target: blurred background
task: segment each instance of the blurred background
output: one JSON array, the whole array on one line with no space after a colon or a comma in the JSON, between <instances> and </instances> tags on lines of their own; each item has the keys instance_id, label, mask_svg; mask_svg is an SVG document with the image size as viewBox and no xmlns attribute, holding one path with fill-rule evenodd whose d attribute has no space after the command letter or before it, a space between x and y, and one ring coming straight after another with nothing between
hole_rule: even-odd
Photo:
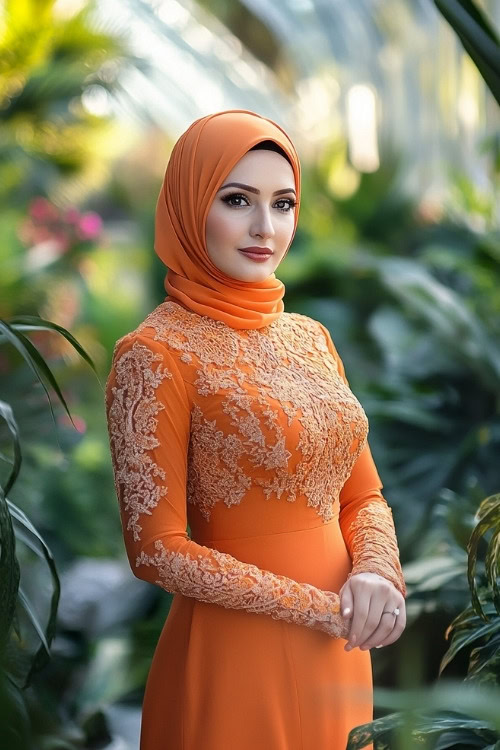
<instances>
[{"instance_id":1,"label":"blurred background","mask_svg":"<svg viewBox=\"0 0 500 750\"><path fill-rule=\"evenodd\" d=\"M134 328L164 299L164 269L153 250L155 205L172 145L194 119L222 109L247 108L277 121L294 139L303 167L302 205L296 238L276 274L286 284L285 310L307 314L327 325L346 367L347 375L371 422L371 445L393 512L408 591L406 631L395 645L372 652L376 693L374 725L352 739L354 749L373 731L377 748L499 748L500 632L500 467L500 46L500 4L495 0L282 0L278 3L261 0L4 0L0 5L0 466L1 477L0 646L2 661L0 723L7 750L137 749L141 701L151 658L170 605L171 595L134 577L126 561L110 462L103 389L115 340ZM461 686L485 691L462 698Z\"/></svg>"}]
</instances>

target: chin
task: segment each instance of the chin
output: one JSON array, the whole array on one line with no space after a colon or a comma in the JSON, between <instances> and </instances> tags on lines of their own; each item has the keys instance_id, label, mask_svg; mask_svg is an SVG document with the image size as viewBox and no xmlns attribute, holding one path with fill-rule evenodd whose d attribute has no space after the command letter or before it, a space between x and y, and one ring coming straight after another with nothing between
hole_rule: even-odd
<instances>
[{"instance_id":1,"label":"chin","mask_svg":"<svg viewBox=\"0 0 500 750\"><path fill-rule=\"evenodd\" d=\"M232 277L242 281L253 282L263 281L274 273L275 269L274 267L268 268L261 267L263 268L251 269L246 269L243 271L239 270L235 270L230 274Z\"/></svg>"}]
</instances>

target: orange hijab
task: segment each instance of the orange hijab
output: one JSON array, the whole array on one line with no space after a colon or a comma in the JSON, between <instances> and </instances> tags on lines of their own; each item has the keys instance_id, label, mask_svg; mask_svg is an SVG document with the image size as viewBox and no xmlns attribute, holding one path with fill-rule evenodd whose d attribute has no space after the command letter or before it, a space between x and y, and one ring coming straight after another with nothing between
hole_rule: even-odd
<instances>
[{"instance_id":1,"label":"orange hijab","mask_svg":"<svg viewBox=\"0 0 500 750\"><path fill-rule=\"evenodd\" d=\"M231 327L239 329L257 329L268 325L280 316L284 309L283 298L285 291L284 284L273 274L261 282L246 282L227 276L211 261L205 246L205 221L214 197L229 172L251 147L264 140L272 140L283 148L290 160L294 172L297 201L293 234L285 255L293 240L297 226L300 195L301 174L299 158L292 142L284 130L271 120L248 110L227 110L203 117L193 122L175 144L170 157L157 203L155 223L155 251L169 269L164 281L168 297L195 312L224 322Z\"/></svg>"}]
</instances>

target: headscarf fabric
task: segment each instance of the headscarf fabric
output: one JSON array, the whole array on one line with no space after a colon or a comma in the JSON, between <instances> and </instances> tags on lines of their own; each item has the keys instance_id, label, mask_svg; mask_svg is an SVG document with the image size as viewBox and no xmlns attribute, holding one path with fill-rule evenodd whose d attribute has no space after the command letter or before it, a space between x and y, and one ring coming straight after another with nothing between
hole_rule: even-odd
<instances>
[{"instance_id":1,"label":"headscarf fabric","mask_svg":"<svg viewBox=\"0 0 500 750\"><path fill-rule=\"evenodd\" d=\"M284 284L272 274L264 280L255 282L238 280L226 275L214 264L207 252L205 238L206 218L215 195L226 177L247 151L260 142L270 140L279 145L288 156L294 173L297 204L294 214L294 229L286 254L292 242L297 227L301 180L301 170L298 155L290 138L278 124L252 111L235 109L218 112L198 119L182 134L173 147L157 202L155 220L155 251L168 269L165 279L166 300L172 300L197 313L219 320L236 329L257 329L269 325L281 315L284 309L283 298L285 291Z\"/></svg>"}]
</instances>

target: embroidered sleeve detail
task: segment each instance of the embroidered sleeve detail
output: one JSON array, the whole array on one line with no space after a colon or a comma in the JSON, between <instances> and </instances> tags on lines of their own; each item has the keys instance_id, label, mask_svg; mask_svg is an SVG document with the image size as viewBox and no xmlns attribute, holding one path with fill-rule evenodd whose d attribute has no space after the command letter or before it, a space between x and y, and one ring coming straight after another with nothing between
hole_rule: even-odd
<instances>
[{"instance_id":1,"label":"embroidered sleeve detail","mask_svg":"<svg viewBox=\"0 0 500 750\"><path fill-rule=\"evenodd\" d=\"M142 550L136 561L136 566L152 566L159 577L154 582L169 592L194 597L201 601L258 614L269 614L272 618L321 630L336 638L348 638L349 625L340 614L340 599L336 593L320 590L309 584L296 582L286 577L263 570L254 565L240 562L230 555L213 549L204 555L182 554L167 548L160 538L154 542L155 553L151 555Z\"/></svg>"},{"instance_id":2,"label":"embroidered sleeve detail","mask_svg":"<svg viewBox=\"0 0 500 750\"><path fill-rule=\"evenodd\" d=\"M139 520L142 515L151 513L166 492L166 488L156 483L155 478L165 479L165 473L151 457L150 451L160 446L155 434L158 414L165 406L155 399L155 391L165 378L172 378L172 374L161 365L162 356L136 340L130 349L124 352L115 364L115 384L112 390L113 399L108 411L108 423L115 462L115 487L118 491L120 484L126 485L127 492L123 494L123 508L126 518L126 531L131 532L134 541L139 541L142 529ZM156 362L158 366L153 371L152 364Z\"/></svg>"},{"instance_id":3,"label":"embroidered sleeve detail","mask_svg":"<svg viewBox=\"0 0 500 750\"><path fill-rule=\"evenodd\" d=\"M264 570L212 548L198 544L187 536L187 503L188 449L190 440L192 407L175 358L164 345L145 336L128 335L115 348L112 367L106 385L106 409L112 462L126 551L132 571L139 578L161 586L165 590L229 608L240 609L320 630L334 637L347 637L348 631L339 610L340 600L337 594Z\"/></svg>"},{"instance_id":4,"label":"embroidered sleeve detail","mask_svg":"<svg viewBox=\"0 0 500 750\"><path fill-rule=\"evenodd\" d=\"M407 593L399 558L399 554L391 508L384 501L370 503L359 510L354 521L350 525L348 534L352 551L353 567L348 577L364 572L370 572L378 574L393 583L405 599Z\"/></svg>"}]
</instances>

